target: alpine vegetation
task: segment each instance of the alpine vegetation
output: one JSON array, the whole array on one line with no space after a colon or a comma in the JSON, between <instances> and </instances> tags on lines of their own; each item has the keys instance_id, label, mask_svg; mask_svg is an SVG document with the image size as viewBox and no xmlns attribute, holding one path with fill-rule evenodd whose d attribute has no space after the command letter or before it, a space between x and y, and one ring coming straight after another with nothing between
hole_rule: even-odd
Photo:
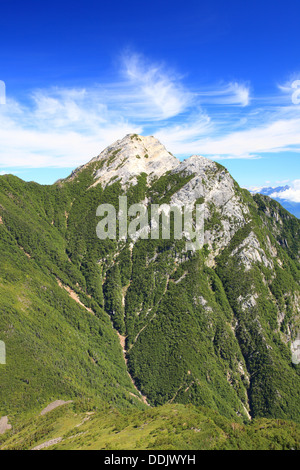
<instances>
[{"instance_id":1,"label":"alpine vegetation","mask_svg":"<svg viewBox=\"0 0 300 470\"><path fill-rule=\"evenodd\" d=\"M178 160L155 138L129 134L111 145L68 177L48 186L25 182L13 175L0 176L0 355L0 449L58 448L63 449L299 449L300 396L299 349L300 306L299 221L272 198L242 189L223 166L199 155L193 155L183 161Z\"/></svg>"}]
</instances>

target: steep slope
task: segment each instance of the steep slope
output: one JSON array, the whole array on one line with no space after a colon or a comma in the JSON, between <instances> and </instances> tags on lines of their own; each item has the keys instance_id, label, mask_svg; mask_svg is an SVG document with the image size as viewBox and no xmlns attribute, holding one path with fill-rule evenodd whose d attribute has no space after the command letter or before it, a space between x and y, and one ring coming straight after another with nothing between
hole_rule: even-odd
<instances>
[{"instance_id":1,"label":"steep slope","mask_svg":"<svg viewBox=\"0 0 300 470\"><path fill-rule=\"evenodd\" d=\"M300 420L299 406L300 390L299 367L292 362L290 344L299 334L299 222L272 199L242 190L224 167L200 156L193 156L182 162L173 157L155 138L130 135L109 147L94 159L51 187L27 184L14 177L0 177L1 255L1 308L5 321L1 321L0 339L6 342L10 363L0 369L2 414L32 409L58 398L70 399L79 394L123 406L143 406L126 370L126 365L134 382L152 406L168 403L194 404L208 407L231 419L249 420L249 416ZM172 228L170 239L99 239L96 233L98 205L107 203L119 210L119 195L128 197L128 206L140 202L147 208L150 204L191 205L196 203L204 205L204 245L201 250L187 252L185 240L176 239ZM126 364L123 358L117 332L126 337Z\"/></svg>"},{"instance_id":2,"label":"steep slope","mask_svg":"<svg viewBox=\"0 0 300 470\"><path fill-rule=\"evenodd\" d=\"M58 398L71 399L79 397L131 406L131 401L141 402L136 392L127 373L120 344L108 316L95 301L86 295L86 281L82 274L68 259L65 242L67 198L55 187L44 188L34 184L26 184L14 176L0 178L0 205L1 214L0 235L0 258L1 272L0 291L1 305L0 338L6 343L7 363L0 368L0 415L16 415L34 410L39 411L50 402Z\"/></svg>"}]
</instances>

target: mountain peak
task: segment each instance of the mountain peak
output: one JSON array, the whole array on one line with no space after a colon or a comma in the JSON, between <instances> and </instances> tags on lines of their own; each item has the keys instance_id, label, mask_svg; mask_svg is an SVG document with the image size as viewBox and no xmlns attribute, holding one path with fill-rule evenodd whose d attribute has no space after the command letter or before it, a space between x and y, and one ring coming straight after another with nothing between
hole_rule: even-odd
<instances>
[{"instance_id":1,"label":"mountain peak","mask_svg":"<svg viewBox=\"0 0 300 470\"><path fill-rule=\"evenodd\" d=\"M216 163L205 157L198 155L193 155L181 161L165 148L165 147L158 139L153 136L144 136L136 134L128 134L124 137L116 141L104 149L100 154L89 161L88 163L77 168L73 171L70 177L72 179L80 172L92 164L96 165L93 174L95 180L91 187L101 184L104 188L112 182L120 181L123 187L127 187L129 183L135 185L137 182L137 177L143 173L147 174L148 183L170 171L179 172L184 172L187 174L199 174L207 170L209 171L216 167Z\"/></svg>"},{"instance_id":2,"label":"mountain peak","mask_svg":"<svg viewBox=\"0 0 300 470\"><path fill-rule=\"evenodd\" d=\"M100 183L105 186L112 180L120 180L123 185L126 185L129 181L134 184L138 175L142 173L146 173L150 181L155 177L159 177L166 172L173 169L179 165L179 160L175 157L153 136L142 136L135 134L128 134L122 139L115 142L100 153L97 157L91 160L100 162L100 167L95 173L95 181L94 186Z\"/></svg>"}]
</instances>

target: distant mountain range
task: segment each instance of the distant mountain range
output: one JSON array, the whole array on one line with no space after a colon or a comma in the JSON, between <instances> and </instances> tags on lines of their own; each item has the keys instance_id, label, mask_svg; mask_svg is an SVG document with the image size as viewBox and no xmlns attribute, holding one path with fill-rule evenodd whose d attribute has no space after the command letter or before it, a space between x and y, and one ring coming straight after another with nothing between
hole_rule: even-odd
<instances>
[{"instance_id":1,"label":"distant mountain range","mask_svg":"<svg viewBox=\"0 0 300 470\"><path fill-rule=\"evenodd\" d=\"M267 187L263 188L258 191L252 191L252 193L258 193L264 195L266 195L274 199L280 203L283 207L298 218L300 218L300 203L298 202L294 202L283 199L283 198L276 197L272 196L279 193L282 193L287 190L291 187L287 185L283 186L275 187Z\"/></svg>"},{"instance_id":2,"label":"distant mountain range","mask_svg":"<svg viewBox=\"0 0 300 470\"><path fill-rule=\"evenodd\" d=\"M287 185L284 186L279 186L275 188L273 187L269 187L263 188L258 192L261 194L265 195L270 196L275 193L281 193L291 188Z\"/></svg>"}]
</instances>

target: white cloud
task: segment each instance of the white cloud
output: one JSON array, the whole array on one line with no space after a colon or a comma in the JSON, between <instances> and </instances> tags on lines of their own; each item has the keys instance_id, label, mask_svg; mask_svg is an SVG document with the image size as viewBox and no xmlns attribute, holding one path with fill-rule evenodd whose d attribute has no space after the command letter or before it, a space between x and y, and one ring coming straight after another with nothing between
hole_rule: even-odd
<instances>
[{"instance_id":1,"label":"white cloud","mask_svg":"<svg viewBox=\"0 0 300 470\"><path fill-rule=\"evenodd\" d=\"M4 113L0 108L0 167L29 167L33 168L46 167L74 167L84 163L89 159L97 155L108 145L122 136L129 133L138 133L142 131L141 127L130 123L112 113L108 116L99 104L93 100L93 95L86 94L86 99L82 99L83 94L78 91L77 97L70 98L69 91L60 90L51 91L44 95L40 92L33 97L35 105L31 108L20 107L17 103L8 101Z\"/></svg>"},{"instance_id":2,"label":"white cloud","mask_svg":"<svg viewBox=\"0 0 300 470\"><path fill-rule=\"evenodd\" d=\"M253 193L258 193L266 186L247 186L246 189Z\"/></svg>"},{"instance_id":3,"label":"white cloud","mask_svg":"<svg viewBox=\"0 0 300 470\"><path fill-rule=\"evenodd\" d=\"M249 129L231 133L216 139L209 138L201 143L201 151L205 154L217 154L234 157L268 152L277 152L285 150L294 150L296 145L300 147L300 118L296 119L292 119L280 120L262 125L260 124Z\"/></svg>"},{"instance_id":4,"label":"white cloud","mask_svg":"<svg viewBox=\"0 0 300 470\"><path fill-rule=\"evenodd\" d=\"M250 97L250 90L248 85L241 83L235 82L231 82L227 84L216 85L214 88L212 88L198 92L197 95L200 96L202 104L208 103L210 104L238 106L244 107L249 105L251 100Z\"/></svg>"},{"instance_id":5,"label":"white cloud","mask_svg":"<svg viewBox=\"0 0 300 470\"><path fill-rule=\"evenodd\" d=\"M300 106L277 104L271 99L270 106L258 107L256 98L250 97L250 86L236 81L200 90L189 90L183 84L183 79L164 65L151 63L140 55L127 53L122 56L122 78L108 84L103 83L89 88L54 88L32 92L30 103L26 105L7 97L6 105L0 107L0 168L27 167L64 167L73 168L84 163L101 152L106 146L129 133L154 134L174 154L185 156L193 154L201 154L214 159L245 158L260 158L266 152L300 151Z\"/></svg>"},{"instance_id":6,"label":"white cloud","mask_svg":"<svg viewBox=\"0 0 300 470\"><path fill-rule=\"evenodd\" d=\"M265 153L277 152L300 151L300 118L289 118L272 121L262 124L260 118L257 123L253 122L249 129L242 129L233 132L216 125L208 115L202 114L201 118L191 123L187 123L166 127L155 134L168 146L173 153L186 154L196 153L218 159L255 158L261 158L261 155Z\"/></svg>"},{"instance_id":7,"label":"white cloud","mask_svg":"<svg viewBox=\"0 0 300 470\"><path fill-rule=\"evenodd\" d=\"M25 106L10 98L5 105L0 107L0 167L74 167L84 163L89 159L97 155L109 144L129 133L143 133L147 123L154 123L177 116L188 108L192 101L192 93L184 89L178 76L162 66L149 63L139 55L125 55L122 60L123 81L99 85L86 89L53 88L46 90L37 90L32 93L30 105Z\"/></svg>"},{"instance_id":8,"label":"white cloud","mask_svg":"<svg viewBox=\"0 0 300 470\"><path fill-rule=\"evenodd\" d=\"M211 121L211 119L205 112L201 112L191 116L184 122L167 125L156 132L155 135L166 147L175 154L190 155L190 154L199 152L199 138L205 138L209 134L214 132L214 126Z\"/></svg>"},{"instance_id":9,"label":"white cloud","mask_svg":"<svg viewBox=\"0 0 300 470\"><path fill-rule=\"evenodd\" d=\"M299 203L300 203L300 179L296 179L298 180L295 180L291 183L290 188L284 191L276 193L272 193L271 197L276 198L278 198L292 202Z\"/></svg>"},{"instance_id":10,"label":"white cloud","mask_svg":"<svg viewBox=\"0 0 300 470\"><path fill-rule=\"evenodd\" d=\"M129 82L134 89L135 97L135 103L134 107L145 107L147 111L151 110L151 117L162 120L175 116L185 111L193 103L193 94L184 88L181 84L180 79L177 74L164 68L162 65L155 64L151 64L144 59L141 55L133 54L125 54L123 58L124 73Z\"/></svg>"}]
</instances>

